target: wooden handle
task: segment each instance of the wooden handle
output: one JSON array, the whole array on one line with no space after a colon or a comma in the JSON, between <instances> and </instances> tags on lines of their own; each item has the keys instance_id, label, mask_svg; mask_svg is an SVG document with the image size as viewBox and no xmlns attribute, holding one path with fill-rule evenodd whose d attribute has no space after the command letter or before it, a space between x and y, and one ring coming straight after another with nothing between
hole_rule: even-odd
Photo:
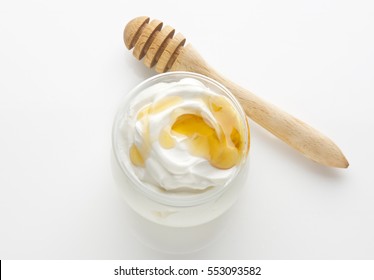
<instances>
[{"instance_id":1,"label":"wooden handle","mask_svg":"<svg viewBox=\"0 0 374 280\"><path fill-rule=\"evenodd\" d=\"M347 168L349 164L342 152L334 142L310 126L271 104L263 100L252 93L235 84L221 75L207 64L194 48L189 44L184 48L185 38L179 33L174 37L174 31L171 27L167 26L162 29L162 24L159 20L154 20L150 22L148 17L138 17L129 22L126 27L124 33L124 37L125 43L128 49L134 48L134 56L139 59L145 57L144 64L148 67L154 67L157 72L178 71L188 71L202 74L216 80L227 87L237 98L248 116L260 125L292 147L314 161L327 166Z\"/></svg>"}]
</instances>

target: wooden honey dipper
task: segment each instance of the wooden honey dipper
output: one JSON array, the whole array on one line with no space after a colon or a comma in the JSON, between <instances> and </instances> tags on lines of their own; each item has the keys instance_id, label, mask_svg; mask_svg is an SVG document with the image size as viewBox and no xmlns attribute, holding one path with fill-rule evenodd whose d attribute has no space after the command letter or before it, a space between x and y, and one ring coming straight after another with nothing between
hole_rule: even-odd
<instances>
[{"instance_id":1,"label":"wooden honey dipper","mask_svg":"<svg viewBox=\"0 0 374 280\"><path fill-rule=\"evenodd\" d=\"M208 65L193 47L189 44L184 46L186 39L179 33L174 36L174 29L168 25L162 28L163 24L161 21L155 19L150 21L149 17L142 16L131 20L126 26L124 32L124 41L126 46L129 50L134 48L133 55L140 61L144 56L144 64L151 69L155 65L155 70L160 73L170 71L185 71L198 73L209 77L219 82L228 88L236 97L241 104L245 112L250 118L286 143L300 152L307 157L316 162L327 166L343 168L347 168L349 164L342 152L335 143L315 129L273 105L263 100L247 90L235 84L224 77Z\"/></svg>"}]
</instances>

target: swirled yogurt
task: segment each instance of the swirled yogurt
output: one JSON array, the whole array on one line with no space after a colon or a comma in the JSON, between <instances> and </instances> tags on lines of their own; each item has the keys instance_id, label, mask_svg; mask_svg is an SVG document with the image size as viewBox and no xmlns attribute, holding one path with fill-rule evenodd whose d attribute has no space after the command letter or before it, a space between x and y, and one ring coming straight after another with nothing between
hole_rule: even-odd
<instances>
[{"instance_id":1,"label":"swirled yogurt","mask_svg":"<svg viewBox=\"0 0 374 280\"><path fill-rule=\"evenodd\" d=\"M130 160L134 172L141 181L166 191L203 191L211 187L219 187L235 176L242 158L246 156L247 147L245 147L244 128L239 116L231 101L225 96L217 94L197 80L189 77L176 82L159 83L144 89L131 101L129 109L122 121L120 128L123 139L122 150Z\"/></svg>"}]
</instances>

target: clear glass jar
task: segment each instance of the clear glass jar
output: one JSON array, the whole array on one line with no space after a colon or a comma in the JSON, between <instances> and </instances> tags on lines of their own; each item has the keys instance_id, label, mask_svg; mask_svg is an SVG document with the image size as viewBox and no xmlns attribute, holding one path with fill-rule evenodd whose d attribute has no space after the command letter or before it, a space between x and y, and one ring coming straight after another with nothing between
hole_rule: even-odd
<instances>
[{"instance_id":1,"label":"clear glass jar","mask_svg":"<svg viewBox=\"0 0 374 280\"><path fill-rule=\"evenodd\" d=\"M246 183L248 171L249 128L246 116L242 108L236 99L229 90L216 81L205 76L199 74L188 72L168 72L151 77L140 84L127 94L119 107L114 121L112 135L113 151L118 164L124 174L126 179L120 186L126 201L133 210L145 218L162 225L177 227L187 227L199 225L210 221L216 218L225 212L231 207L238 197L241 189ZM215 93L227 97L239 117L244 133L243 137L244 141L245 156L241 160L238 166L237 171L222 187L210 188L203 192L197 192L182 196L177 193L165 191L161 192L155 192L146 184L139 179L134 172L132 164L129 158L129 154L124 151L121 141L123 134L120 129L124 122L132 101L134 97L144 90L156 84L163 82L169 83L179 81L185 78L192 78L199 81L206 87Z\"/></svg>"}]
</instances>

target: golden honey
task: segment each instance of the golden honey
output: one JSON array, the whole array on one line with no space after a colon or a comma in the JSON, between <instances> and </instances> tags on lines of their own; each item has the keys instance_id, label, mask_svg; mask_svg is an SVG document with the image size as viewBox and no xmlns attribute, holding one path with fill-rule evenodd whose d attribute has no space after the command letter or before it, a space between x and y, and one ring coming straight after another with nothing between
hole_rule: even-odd
<instances>
[{"instance_id":1,"label":"golden honey","mask_svg":"<svg viewBox=\"0 0 374 280\"><path fill-rule=\"evenodd\" d=\"M176 144L175 139L179 137L185 138L188 149L191 155L204 158L213 166L219 169L228 169L239 164L242 158L245 154L243 151L243 143L245 142L243 137L244 131L236 111L227 99L222 96L203 96L200 98L209 109L214 119L214 123L211 123L200 114L194 112L182 113L176 116L174 120L171 120L171 124L161 129L158 139L149 139L149 120L153 115L161 112L172 106L174 106L183 101L183 98L179 96L168 96L152 104L148 105L141 109L137 115L137 120L143 122L146 131L142 142L139 147L134 144L131 147L129 153L131 162L136 166L144 167L145 161L148 156L152 141L158 141L161 147L165 149L172 149Z\"/></svg>"}]
</instances>

